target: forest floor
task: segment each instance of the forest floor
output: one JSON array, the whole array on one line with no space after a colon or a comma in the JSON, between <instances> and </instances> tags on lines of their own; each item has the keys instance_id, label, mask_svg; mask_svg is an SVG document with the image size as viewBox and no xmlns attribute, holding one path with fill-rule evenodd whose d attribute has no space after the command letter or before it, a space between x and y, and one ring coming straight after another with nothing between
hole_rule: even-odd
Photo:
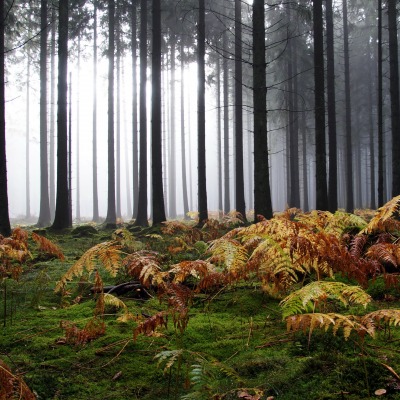
<instances>
[{"instance_id":1,"label":"forest floor","mask_svg":"<svg viewBox=\"0 0 400 400\"><path fill-rule=\"evenodd\" d=\"M185 261L209 260L209 241L228 232L234 227L226 227L216 234L216 226L206 227L199 237L189 239L172 230L168 233L157 228L142 229L125 225L114 231L88 224L82 229L69 230L59 233L47 229L34 231L59 246L66 260L61 260L36 249L30 238L30 257L22 263L23 270L17 279L3 275L0 287L0 366L0 399L6 399L4 381L5 371L12 378L14 395L26 384L37 399L106 400L145 399L246 399L250 400L275 399L360 399L377 398L400 399L400 328L383 323L372 337L351 332L346 339L341 329L334 335L329 323L322 329L288 330L282 312L281 299L287 295L268 291L256 275L192 291L196 272L189 278L175 279L176 285L185 282L191 297L183 306L178 292L157 292L154 280L146 286L155 272L135 276L143 285L130 291L103 298L103 303L99 302L100 294L93 291L93 286L114 285L133 280L126 263L114 259L113 248L107 256L120 266L115 277L89 251L97 245L129 237L118 249L121 258L140 252L149 259L156 254L162 273ZM333 306L336 313L362 315L379 309L400 309L400 290L398 286L388 289L380 276L368 282L365 291L373 298L365 307L355 304ZM64 273L80 263L80 270L63 281ZM334 274L337 281L354 284L347 278ZM59 281L65 282L60 293L54 290ZM31 399L27 388L20 398ZM102 282L93 282L101 274ZM26 227L30 235L35 228ZM82 261L82 254L91 256Z\"/></svg>"}]
</instances>

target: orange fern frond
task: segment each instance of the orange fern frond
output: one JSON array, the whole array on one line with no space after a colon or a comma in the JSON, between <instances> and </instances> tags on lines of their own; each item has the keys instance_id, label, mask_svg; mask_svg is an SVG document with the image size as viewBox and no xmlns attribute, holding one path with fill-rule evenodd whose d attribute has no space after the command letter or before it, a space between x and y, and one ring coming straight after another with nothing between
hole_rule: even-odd
<instances>
[{"instance_id":1,"label":"orange fern frond","mask_svg":"<svg viewBox=\"0 0 400 400\"><path fill-rule=\"evenodd\" d=\"M153 334L157 327L162 326L166 327L167 329L167 324L166 313L162 311L150 317L138 325L135 329L133 335L135 342L139 334L144 334L149 336L149 335Z\"/></svg>"},{"instance_id":2,"label":"orange fern frond","mask_svg":"<svg viewBox=\"0 0 400 400\"><path fill-rule=\"evenodd\" d=\"M173 265L169 272L173 277L173 283L180 283L184 282L187 278L191 276L197 279L202 279L206 276L215 271L215 269L213 265L203 260L196 260L192 261L183 261L177 264Z\"/></svg>"},{"instance_id":3,"label":"orange fern frond","mask_svg":"<svg viewBox=\"0 0 400 400\"><path fill-rule=\"evenodd\" d=\"M121 253L120 251L121 247L117 242L112 241L101 243L87 250L81 257L63 276L56 286L55 290L56 292L61 291L68 281L70 281L75 277L81 276L85 271L89 274L92 273L96 265L94 260L99 260L111 275L115 276L120 266L119 260Z\"/></svg>"},{"instance_id":4,"label":"orange fern frond","mask_svg":"<svg viewBox=\"0 0 400 400\"><path fill-rule=\"evenodd\" d=\"M0 359L0 399L8 400L9 399L32 400L36 400L36 397L33 393L29 388L23 379L17 375L13 374L11 370L7 364Z\"/></svg>"},{"instance_id":5,"label":"orange fern frond","mask_svg":"<svg viewBox=\"0 0 400 400\"><path fill-rule=\"evenodd\" d=\"M353 238L353 239L350 244L350 253L353 257L358 258L362 256L364 248L368 241L368 236L366 235L358 235Z\"/></svg>"},{"instance_id":6,"label":"orange fern frond","mask_svg":"<svg viewBox=\"0 0 400 400\"><path fill-rule=\"evenodd\" d=\"M384 205L378 209L377 213L363 230L362 233L368 234L377 232L382 231L386 231L399 230L400 226L399 218L400 216L400 196L396 196L389 201Z\"/></svg>"},{"instance_id":7,"label":"orange fern frond","mask_svg":"<svg viewBox=\"0 0 400 400\"><path fill-rule=\"evenodd\" d=\"M83 345L105 334L106 328L105 324L103 320L96 317L92 317L88 322L82 330L75 325L68 321L61 321L60 326L65 332L65 340L68 344L75 345Z\"/></svg>"},{"instance_id":8,"label":"orange fern frond","mask_svg":"<svg viewBox=\"0 0 400 400\"><path fill-rule=\"evenodd\" d=\"M400 309L382 309L367 314L362 317L361 322L365 325L372 325L372 321L375 324L379 324L383 322L386 324L394 326L400 326Z\"/></svg>"},{"instance_id":9,"label":"orange fern frond","mask_svg":"<svg viewBox=\"0 0 400 400\"><path fill-rule=\"evenodd\" d=\"M64 260L65 258L60 248L55 244L48 239L35 233L36 232L32 232L32 238L37 244L40 252L59 258L60 260Z\"/></svg>"},{"instance_id":10,"label":"orange fern frond","mask_svg":"<svg viewBox=\"0 0 400 400\"><path fill-rule=\"evenodd\" d=\"M400 263L400 249L399 245L391 243L381 243L370 246L366 254L370 259L376 260L383 264L390 264L395 267L398 267Z\"/></svg>"}]
</instances>

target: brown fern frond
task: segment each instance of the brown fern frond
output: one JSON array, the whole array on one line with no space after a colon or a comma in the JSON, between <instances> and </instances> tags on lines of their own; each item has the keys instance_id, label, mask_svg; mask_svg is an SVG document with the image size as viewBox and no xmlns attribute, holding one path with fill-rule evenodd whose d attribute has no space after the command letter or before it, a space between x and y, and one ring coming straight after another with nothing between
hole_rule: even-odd
<instances>
[{"instance_id":1,"label":"brown fern frond","mask_svg":"<svg viewBox=\"0 0 400 400\"><path fill-rule=\"evenodd\" d=\"M363 230L362 233L370 234L381 231L392 231L393 229L398 230L400 225L399 221L400 203L400 196L394 197L383 206L379 208L375 216L371 220L368 224Z\"/></svg>"},{"instance_id":2,"label":"brown fern frond","mask_svg":"<svg viewBox=\"0 0 400 400\"><path fill-rule=\"evenodd\" d=\"M60 260L64 260L65 258L60 248L55 244L48 239L35 233L33 231L31 236L32 238L37 244L40 252L59 258Z\"/></svg>"},{"instance_id":3,"label":"brown fern frond","mask_svg":"<svg viewBox=\"0 0 400 400\"><path fill-rule=\"evenodd\" d=\"M399 288L400 286L400 274L398 273L384 273L383 276L386 288Z\"/></svg>"},{"instance_id":4,"label":"brown fern frond","mask_svg":"<svg viewBox=\"0 0 400 400\"><path fill-rule=\"evenodd\" d=\"M19 227L17 227L13 229L11 237L19 242L24 244L25 247L29 246L28 245L28 243L29 233L25 230Z\"/></svg>"},{"instance_id":5,"label":"brown fern frond","mask_svg":"<svg viewBox=\"0 0 400 400\"><path fill-rule=\"evenodd\" d=\"M173 277L173 283L180 283L184 282L187 278L191 276L197 279L202 279L206 276L215 271L215 269L213 265L203 260L196 260L192 261L183 261L177 264L173 265L169 272Z\"/></svg>"},{"instance_id":6,"label":"brown fern frond","mask_svg":"<svg viewBox=\"0 0 400 400\"><path fill-rule=\"evenodd\" d=\"M366 254L367 257L373 260L376 260L383 264L389 264L395 267L398 267L400 263L400 249L399 245L391 243L381 243L370 246Z\"/></svg>"},{"instance_id":7,"label":"brown fern frond","mask_svg":"<svg viewBox=\"0 0 400 400\"><path fill-rule=\"evenodd\" d=\"M382 309L367 314L362 317L361 322L366 326L376 324L384 323L388 325L396 326L400 326L400 309Z\"/></svg>"},{"instance_id":8,"label":"brown fern frond","mask_svg":"<svg viewBox=\"0 0 400 400\"><path fill-rule=\"evenodd\" d=\"M182 221L174 220L170 220L172 221L166 221L162 223L161 232L166 235L175 235L181 233L186 232L192 229L193 228L186 223Z\"/></svg>"},{"instance_id":9,"label":"brown fern frond","mask_svg":"<svg viewBox=\"0 0 400 400\"><path fill-rule=\"evenodd\" d=\"M363 251L368 241L368 236L366 235L358 235L353 238L353 239L350 244L350 253L353 257L358 258L362 257Z\"/></svg>"},{"instance_id":10,"label":"brown fern frond","mask_svg":"<svg viewBox=\"0 0 400 400\"><path fill-rule=\"evenodd\" d=\"M168 276L168 273L162 273L161 268L159 254L155 252L147 251L140 251L130 255L124 259L123 264L125 267L128 274L139 279L143 286L149 287L153 284L156 285L163 282L164 278Z\"/></svg>"},{"instance_id":11,"label":"brown fern frond","mask_svg":"<svg viewBox=\"0 0 400 400\"><path fill-rule=\"evenodd\" d=\"M234 278L229 276L229 273L217 272L213 272L203 277L199 282L196 289L197 292L214 290L229 283L235 282Z\"/></svg>"},{"instance_id":12,"label":"brown fern frond","mask_svg":"<svg viewBox=\"0 0 400 400\"><path fill-rule=\"evenodd\" d=\"M92 317L88 322L82 330L75 325L68 321L61 321L60 326L65 332L65 339L68 344L75 345L83 345L105 334L106 328L105 324L103 320L96 317Z\"/></svg>"},{"instance_id":13,"label":"brown fern frond","mask_svg":"<svg viewBox=\"0 0 400 400\"><path fill-rule=\"evenodd\" d=\"M13 399L28 400L36 400L36 397L33 393L29 388L23 379L17 375L13 374L11 370L7 364L0 359L0 399L9 400Z\"/></svg>"},{"instance_id":14,"label":"brown fern frond","mask_svg":"<svg viewBox=\"0 0 400 400\"><path fill-rule=\"evenodd\" d=\"M167 329L167 323L166 312L162 311L150 317L138 325L135 329L133 335L134 340L135 342L139 334L142 334L149 335L153 334L157 327L162 326L166 327Z\"/></svg>"},{"instance_id":15,"label":"brown fern frond","mask_svg":"<svg viewBox=\"0 0 400 400\"><path fill-rule=\"evenodd\" d=\"M120 250L121 246L117 243L113 241L101 243L87 250L81 257L63 276L56 286L55 290L56 292L61 291L68 281L70 281L75 277L80 277L85 271L89 274L92 273L96 265L95 263L96 259L102 262L104 267L109 271L111 275L115 276L121 264L118 261L120 257Z\"/></svg>"}]
</instances>

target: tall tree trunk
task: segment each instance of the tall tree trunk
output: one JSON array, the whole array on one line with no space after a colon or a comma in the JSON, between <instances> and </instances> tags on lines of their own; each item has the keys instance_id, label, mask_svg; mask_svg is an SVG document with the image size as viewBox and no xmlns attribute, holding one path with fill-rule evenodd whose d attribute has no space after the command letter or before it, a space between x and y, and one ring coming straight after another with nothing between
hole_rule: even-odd
<instances>
[{"instance_id":1,"label":"tall tree trunk","mask_svg":"<svg viewBox=\"0 0 400 400\"><path fill-rule=\"evenodd\" d=\"M235 0L235 146L236 150L235 155L235 177L236 181L235 190L236 210L242 215L244 222L246 219L246 213L244 189L244 177L243 154L243 107L242 70L242 19L241 0Z\"/></svg>"},{"instance_id":2,"label":"tall tree trunk","mask_svg":"<svg viewBox=\"0 0 400 400\"><path fill-rule=\"evenodd\" d=\"M26 190L26 218L29 222L31 216L30 207L30 157L30 72L31 74L30 65L31 61L30 46L28 46L27 53L27 59L26 82L26 137L25 158L25 162L26 180L25 184ZM31 36L30 21L30 16L28 20L29 27L29 31L28 35Z\"/></svg>"},{"instance_id":3,"label":"tall tree trunk","mask_svg":"<svg viewBox=\"0 0 400 400\"><path fill-rule=\"evenodd\" d=\"M198 135L198 204L199 220L198 225L201 226L208 219L207 198L206 175L206 159L205 136L205 0L199 0L198 30L197 34L198 56L197 60L198 68L198 117L197 121Z\"/></svg>"},{"instance_id":4,"label":"tall tree trunk","mask_svg":"<svg viewBox=\"0 0 400 400\"><path fill-rule=\"evenodd\" d=\"M335 85L334 47L334 30L333 17L332 0L326 0L326 31L327 53L327 80L328 120L329 142L329 187L328 191L329 195L329 211L334 212L338 209L337 179L337 143L336 120L336 108Z\"/></svg>"},{"instance_id":5,"label":"tall tree trunk","mask_svg":"<svg viewBox=\"0 0 400 400\"><path fill-rule=\"evenodd\" d=\"M398 50L397 27L397 15L396 0L388 0L388 17L389 39L390 76L391 117L392 143L392 197L400 195L400 168L398 164L400 157L400 107L399 84L399 73Z\"/></svg>"},{"instance_id":6,"label":"tall tree trunk","mask_svg":"<svg viewBox=\"0 0 400 400\"><path fill-rule=\"evenodd\" d=\"M217 153L218 183L218 209L221 219L223 212L223 195L222 190L223 186L222 173L222 138L221 115L221 64L220 59L217 54L216 60L217 88Z\"/></svg>"},{"instance_id":7,"label":"tall tree trunk","mask_svg":"<svg viewBox=\"0 0 400 400\"><path fill-rule=\"evenodd\" d=\"M152 168L153 216L153 225L158 225L166 220L164 204L162 162L162 143L161 120L161 0L152 0L152 16L153 38L152 65L152 143L151 147L152 151Z\"/></svg>"},{"instance_id":8,"label":"tall tree trunk","mask_svg":"<svg viewBox=\"0 0 400 400\"><path fill-rule=\"evenodd\" d=\"M73 220L72 211L72 72L69 72L69 82L68 93L69 97L68 106L68 139L67 137L68 145L68 195L69 193L68 202L68 217L69 223L72 227Z\"/></svg>"},{"instance_id":9,"label":"tall tree trunk","mask_svg":"<svg viewBox=\"0 0 400 400\"><path fill-rule=\"evenodd\" d=\"M224 213L226 214L230 211L231 207L230 202L230 175L229 160L230 162L229 153L229 109L228 82L229 78L228 63L227 34L225 29L222 36L223 46L223 99L224 121Z\"/></svg>"},{"instance_id":10,"label":"tall tree trunk","mask_svg":"<svg viewBox=\"0 0 400 400\"><path fill-rule=\"evenodd\" d=\"M116 165L116 214L117 218L121 218L122 214L121 209L121 46L120 31L121 27L120 14L120 7L117 7L116 22L116 79L117 77L116 94L117 97L116 102L116 157L115 163Z\"/></svg>"},{"instance_id":11,"label":"tall tree trunk","mask_svg":"<svg viewBox=\"0 0 400 400\"><path fill-rule=\"evenodd\" d=\"M138 121L137 82L137 54L136 56L137 46L136 38L137 32L137 0L133 0L132 4L131 34L132 34L131 42L132 64L132 159L133 167L132 171L133 195L133 219L137 218L138 207L139 181L138 146Z\"/></svg>"},{"instance_id":12,"label":"tall tree trunk","mask_svg":"<svg viewBox=\"0 0 400 400\"><path fill-rule=\"evenodd\" d=\"M139 187L138 210L137 216L135 224L141 226L148 226L147 211L147 202L148 198L147 193L147 116L146 97L147 69L147 0L141 0L141 16L140 39L140 121L140 150L139 173Z\"/></svg>"},{"instance_id":13,"label":"tall tree trunk","mask_svg":"<svg viewBox=\"0 0 400 400\"><path fill-rule=\"evenodd\" d=\"M369 206L372 210L376 208L376 193L375 170L375 153L374 120L373 116L374 112L373 92L374 80L375 76L374 75L373 56L370 44L368 42L368 55L369 53L368 61L370 64L370 80L371 84L368 87L368 96L369 118L369 130L370 158L370 192L369 190L370 198L370 202Z\"/></svg>"},{"instance_id":14,"label":"tall tree trunk","mask_svg":"<svg viewBox=\"0 0 400 400\"><path fill-rule=\"evenodd\" d=\"M301 119L302 133L302 147L303 161L302 159L303 165L303 209L306 213L309 209L309 205L308 186L308 168L307 145L307 135L306 128L307 130L306 122L306 118L305 111L302 111L301 115L302 121Z\"/></svg>"},{"instance_id":15,"label":"tall tree trunk","mask_svg":"<svg viewBox=\"0 0 400 400\"><path fill-rule=\"evenodd\" d=\"M189 210L188 199L187 179L186 168L186 153L185 130L185 95L184 62L184 45L181 39L181 50L180 48L181 56L181 61L180 65L181 69L181 87L180 85L181 108L180 112L181 116L181 145L182 179L182 190L184 214L184 219L188 218L187 214Z\"/></svg>"},{"instance_id":16,"label":"tall tree trunk","mask_svg":"<svg viewBox=\"0 0 400 400\"><path fill-rule=\"evenodd\" d=\"M38 222L38 226L50 226L51 220L49 199L48 178L48 154L47 147L48 143L47 120L47 31L47 0L41 0L41 25L40 48L40 210Z\"/></svg>"},{"instance_id":17,"label":"tall tree trunk","mask_svg":"<svg viewBox=\"0 0 400 400\"><path fill-rule=\"evenodd\" d=\"M326 152L325 129L325 109L324 86L324 54L323 31L323 23L322 0L314 0L313 12L314 36L314 69L315 91L315 141L316 147L315 151L316 157L316 208L320 210L328 210L327 178L326 167Z\"/></svg>"},{"instance_id":18,"label":"tall tree trunk","mask_svg":"<svg viewBox=\"0 0 400 400\"><path fill-rule=\"evenodd\" d=\"M50 83L51 87L50 110L50 129L49 160L49 176L50 210L51 220L54 220L55 210L55 146L56 124L56 99L55 101L56 93L56 12L54 6L52 10L51 37L51 70Z\"/></svg>"},{"instance_id":19,"label":"tall tree trunk","mask_svg":"<svg viewBox=\"0 0 400 400\"><path fill-rule=\"evenodd\" d=\"M353 178L353 169L352 154L353 150L352 145L351 111L351 103L350 80L349 53L348 23L347 16L347 0L343 0L343 23L344 45L345 78L345 87L346 131L346 195L347 193L346 202L346 212L354 212L354 201Z\"/></svg>"},{"instance_id":20,"label":"tall tree trunk","mask_svg":"<svg viewBox=\"0 0 400 400\"><path fill-rule=\"evenodd\" d=\"M63 229L71 226L71 222L69 218L69 203L68 180L68 169L67 132L67 81L68 59L68 0L60 0L59 5L59 26L58 49L58 95L57 128L57 188L55 218L52 227L55 229Z\"/></svg>"},{"instance_id":21,"label":"tall tree trunk","mask_svg":"<svg viewBox=\"0 0 400 400\"><path fill-rule=\"evenodd\" d=\"M176 218L176 161L175 157L176 151L176 136L175 129L176 131L175 116L175 109L176 83L175 79L176 65L175 58L176 40L175 33L171 30L170 34L171 52L171 70L170 113L171 128L170 133L170 139L169 182L169 217L173 219Z\"/></svg>"},{"instance_id":22,"label":"tall tree trunk","mask_svg":"<svg viewBox=\"0 0 400 400\"><path fill-rule=\"evenodd\" d=\"M115 41L115 0L110 0L108 4L109 31L108 52L109 61L108 80L108 207L106 220L106 224L110 226L116 226L116 214L115 191L115 158L114 153L115 149L114 136L114 75Z\"/></svg>"},{"instance_id":23,"label":"tall tree trunk","mask_svg":"<svg viewBox=\"0 0 400 400\"><path fill-rule=\"evenodd\" d=\"M383 147L384 143L383 126L383 83L382 60L382 0L378 0L378 44L377 42L378 50L378 92L377 96L378 120L378 207L383 206L384 202L384 162Z\"/></svg>"},{"instance_id":24,"label":"tall tree trunk","mask_svg":"<svg viewBox=\"0 0 400 400\"><path fill-rule=\"evenodd\" d=\"M93 96L92 100L93 106L92 122L93 126L92 130L93 142L92 155L93 153L92 166L93 196L93 221L97 223L100 220L99 215L98 196L97 157L97 0L93 0L94 11L93 20L94 18L93 33Z\"/></svg>"},{"instance_id":25,"label":"tall tree trunk","mask_svg":"<svg viewBox=\"0 0 400 400\"><path fill-rule=\"evenodd\" d=\"M267 113L266 96L267 92L266 83L265 37L265 29L264 0L253 0L253 92L254 114L254 214L255 222L260 214L268 219L273 217L269 175L269 160L268 149L267 126Z\"/></svg>"},{"instance_id":26,"label":"tall tree trunk","mask_svg":"<svg viewBox=\"0 0 400 400\"><path fill-rule=\"evenodd\" d=\"M77 72L77 89L76 94L77 98L76 103L77 101L76 118L76 197L75 212L76 220L79 221L81 217L80 212L80 75L81 53L81 39L79 34L78 37L78 49Z\"/></svg>"},{"instance_id":27,"label":"tall tree trunk","mask_svg":"<svg viewBox=\"0 0 400 400\"><path fill-rule=\"evenodd\" d=\"M7 181L6 141L5 114L5 43L5 18L4 1L0 6L0 233L4 236L9 236L11 233L11 229L9 217L8 190Z\"/></svg>"}]
</instances>

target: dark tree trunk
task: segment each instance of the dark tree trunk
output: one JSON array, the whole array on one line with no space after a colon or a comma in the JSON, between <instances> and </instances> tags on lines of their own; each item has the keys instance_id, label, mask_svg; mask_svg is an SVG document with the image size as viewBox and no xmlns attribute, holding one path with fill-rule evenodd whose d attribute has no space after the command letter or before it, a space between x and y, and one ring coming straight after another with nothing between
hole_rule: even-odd
<instances>
[{"instance_id":1,"label":"dark tree trunk","mask_svg":"<svg viewBox=\"0 0 400 400\"><path fill-rule=\"evenodd\" d=\"M116 94L117 97L116 102L116 157L115 163L116 165L116 214L117 218L121 218L122 214L121 209L121 44L120 31L121 27L120 14L120 9L121 8L117 7L116 22L116 29L115 27L116 35L116 79L117 77Z\"/></svg>"},{"instance_id":2,"label":"dark tree trunk","mask_svg":"<svg viewBox=\"0 0 400 400\"><path fill-rule=\"evenodd\" d=\"M115 0L110 0L108 4L109 31L108 50L109 63L108 78L108 207L106 220L106 224L110 226L116 226L116 214L115 191L115 158L114 153L115 149L114 138L114 75L115 41Z\"/></svg>"},{"instance_id":3,"label":"dark tree trunk","mask_svg":"<svg viewBox=\"0 0 400 400\"><path fill-rule=\"evenodd\" d=\"M221 115L221 66L220 59L217 55L216 64L216 70L217 78L216 76L217 82L216 81L217 89L217 152L218 184L218 210L220 214L221 219L223 212L223 198L222 189L223 185L222 176L222 138Z\"/></svg>"},{"instance_id":4,"label":"dark tree trunk","mask_svg":"<svg viewBox=\"0 0 400 400\"><path fill-rule=\"evenodd\" d=\"M152 107L151 111L152 117L152 174L153 210L153 225L158 225L166 220L164 204L162 162L162 153L161 110L161 0L152 0L152 16L153 38L152 65Z\"/></svg>"},{"instance_id":5,"label":"dark tree trunk","mask_svg":"<svg viewBox=\"0 0 400 400\"><path fill-rule=\"evenodd\" d=\"M141 16L140 39L140 121L140 150L139 173L139 187L138 210L137 216L135 224L141 226L148 226L147 211L147 203L148 199L147 192L147 117L146 96L147 68L147 0L141 0Z\"/></svg>"},{"instance_id":6,"label":"dark tree trunk","mask_svg":"<svg viewBox=\"0 0 400 400\"><path fill-rule=\"evenodd\" d=\"M180 65L181 69L181 91L180 95L181 99L181 148L182 170L182 190L184 214L184 219L188 218L187 214L189 210L188 199L187 180L186 165L186 152L185 129L185 95L184 97L185 90L184 67L184 47L182 39L181 41L181 61Z\"/></svg>"},{"instance_id":7,"label":"dark tree trunk","mask_svg":"<svg viewBox=\"0 0 400 400\"><path fill-rule=\"evenodd\" d=\"M269 177L269 169L267 127L267 115L266 96L267 92L266 83L265 37L264 0L253 0L253 92L254 114L254 202L255 222L260 214L268 219L273 217Z\"/></svg>"},{"instance_id":8,"label":"dark tree trunk","mask_svg":"<svg viewBox=\"0 0 400 400\"><path fill-rule=\"evenodd\" d=\"M370 158L369 156L370 164L370 202L369 206L372 210L376 208L376 192L375 169L375 148L374 121L373 114L374 116L373 88L375 83L374 78L375 67L373 64L373 56L371 48L368 42L368 55L369 53L368 61L370 64L370 80L371 84L368 87L368 96L369 118L369 136Z\"/></svg>"},{"instance_id":9,"label":"dark tree trunk","mask_svg":"<svg viewBox=\"0 0 400 400\"><path fill-rule=\"evenodd\" d=\"M377 42L378 50L378 99L377 103L378 113L378 207L383 206L384 202L384 173L383 168L384 170L383 139L383 89L382 56L382 0L378 0L378 44Z\"/></svg>"},{"instance_id":10,"label":"dark tree trunk","mask_svg":"<svg viewBox=\"0 0 400 400\"><path fill-rule=\"evenodd\" d=\"M93 0L94 11L93 20L94 18L93 35L93 101L93 112L92 116L93 130L93 147L92 151L93 155L92 174L93 180L93 221L97 223L100 219L99 217L98 194L97 159L97 0Z\"/></svg>"},{"instance_id":11,"label":"dark tree trunk","mask_svg":"<svg viewBox=\"0 0 400 400\"><path fill-rule=\"evenodd\" d=\"M171 47L171 64L170 109L170 128L171 126L170 135L170 143L169 176L169 217L175 220L177 211L176 210L176 161L175 157L176 151L176 136L175 129L176 131L175 116L175 109L176 83L175 79L176 65L175 58L176 40L175 33L171 31L170 39Z\"/></svg>"},{"instance_id":12,"label":"dark tree trunk","mask_svg":"<svg viewBox=\"0 0 400 400\"><path fill-rule=\"evenodd\" d=\"M69 223L72 227L73 220L72 213L72 74L70 71L69 76L69 84L68 93L69 97L68 106L68 139L67 137L68 145L68 192L69 196L68 201L68 217Z\"/></svg>"},{"instance_id":13,"label":"dark tree trunk","mask_svg":"<svg viewBox=\"0 0 400 400\"><path fill-rule=\"evenodd\" d=\"M400 153L400 107L399 84L398 42L397 35L397 15L396 0L388 0L388 16L389 38L390 77L391 118L392 142L392 197L400 195L400 169L399 165Z\"/></svg>"},{"instance_id":14,"label":"dark tree trunk","mask_svg":"<svg viewBox=\"0 0 400 400\"><path fill-rule=\"evenodd\" d=\"M338 209L337 179L337 143L336 120L336 109L335 86L334 48L334 30L333 17L332 0L326 0L326 31L327 53L327 97L328 119L329 143L329 186L328 190L329 196L329 211L334 212Z\"/></svg>"},{"instance_id":15,"label":"dark tree trunk","mask_svg":"<svg viewBox=\"0 0 400 400\"><path fill-rule=\"evenodd\" d=\"M29 220L31 216L30 209L30 154L30 83L31 85L30 76L31 70L30 65L31 61L30 46L28 46L27 53L27 59L26 82L26 129L25 166L25 175L26 179L25 183L26 191L26 219ZM28 20L29 27L28 34L30 38L31 33L30 24L30 16Z\"/></svg>"},{"instance_id":16,"label":"dark tree trunk","mask_svg":"<svg viewBox=\"0 0 400 400\"><path fill-rule=\"evenodd\" d=\"M52 12L51 35L51 73L50 82L51 88L50 111L50 130L49 161L49 172L50 210L51 220L54 220L55 210L55 146L56 124L56 102L55 98L56 94L56 28L56 14L55 7L53 7Z\"/></svg>"},{"instance_id":17,"label":"dark tree trunk","mask_svg":"<svg viewBox=\"0 0 400 400\"><path fill-rule=\"evenodd\" d=\"M78 56L77 65L77 88L76 95L77 97L76 102L77 106L76 111L76 189L75 187L76 193L75 216L77 221L80 221L81 216L80 213L80 70L81 48L81 39L79 34L78 39L78 53L77 58Z\"/></svg>"},{"instance_id":18,"label":"dark tree trunk","mask_svg":"<svg viewBox=\"0 0 400 400\"><path fill-rule=\"evenodd\" d=\"M41 24L40 47L40 210L38 222L38 226L48 226L51 222L48 181L48 152L47 148L48 144L47 119L47 32L47 0L41 0Z\"/></svg>"},{"instance_id":19,"label":"dark tree trunk","mask_svg":"<svg viewBox=\"0 0 400 400\"><path fill-rule=\"evenodd\" d=\"M236 150L235 155L235 171L236 169L235 178L236 179L235 192L236 210L242 215L244 222L246 219L246 213L244 187L243 145L243 100L242 77L243 73L242 68L242 19L241 0L235 0L235 146Z\"/></svg>"},{"instance_id":20,"label":"dark tree trunk","mask_svg":"<svg viewBox=\"0 0 400 400\"><path fill-rule=\"evenodd\" d=\"M133 219L137 218L138 206L139 184L138 143L138 114L137 109L138 105L137 98L137 54L136 56L137 46L136 38L137 32L137 0L133 0L132 4L131 34L132 34L131 42L132 64L132 154L133 170L132 168L133 176L132 178L133 182Z\"/></svg>"},{"instance_id":21,"label":"dark tree trunk","mask_svg":"<svg viewBox=\"0 0 400 400\"><path fill-rule=\"evenodd\" d=\"M55 229L63 229L71 226L71 222L69 216L69 202L68 179L68 162L67 129L67 80L68 58L68 0L60 0L59 5L59 26L58 49L58 89L57 134L57 186L56 203L55 218L52 227Z\"/></svg>"},{"instance_id":22,"label":"dark tree trunk","mask_svg":"<svg viewBox=\"0 0 400 400\"><path fill-rule=\"evenodd\" d=\"M198 127L198 198L199 226L201 226L208 219L207 198L206 175L206 159L205 136L205 0L199 0L198 30L197 34L198 54L197 62L198 66L198 117L197 121Z\"/></svg>"},{"instance_id":23,"label":"dark tree trunk","mask_svg":"<svg viewBox=\"0 0 400 400\"><path fill-rule=\"evenodd\" d=\"M326 164L326 151L325 128L325 109L324 86L324 54L323 31L323 23L322 0L315 0L313 8L314 40L314 69L315 91L315 117L316 173L316 208L320 210L328 210L328 205L327 181Z\"/></svg>"},{"instance_id":24,"label":"dark tree trunk","mask_svg":"<svg viewBox=\"0 0 400 400\"><path fill-rule=\"evenodd\" d=\"M1 3L0 10L0 233L4 236L9 236L11 233L11 229L9 217L8 191L7 182L7 172L6 149L5 118L5 56L4 58L5 50L5 17L4 2Z\"/></svg>"},{"instance_id":25,"label":"dark tree trunk","mask_svg":"<svg viewBox=\"0 0 400 400\"><path fill-rule=\"evenodd\" d=\"M231 207L230 202L230 187L229 148L229 110L228 81L229 79L228 62L227 36L226 29L225 29L222 36L223 46L223 99L224 121L224 213L226 214L230 211Z\"/></svg>"},{"instance_id":26,"label":"dark tree trunk","mask_svg":"<svg viewBox=\"0 0 400 400\"><path fill-rule=\"evenodd\" d=\"M350 82L349 52L348 33L347 8L347 0L343 0L343 22L344 44L345 81L345 93L346 125L346 212L354 212L354 197L353 180L352 143L351 114L351 105Z\"/></svg>"},{"instance_id":27,"label":"dark tree trunk","mask_svg":"<svg viewBox=\"0 0 400 400\"><path fill-rule=\"evenodd\" d=\"M303 160L302 158L303 166L303 211L307 212L309 209L308 185L308 168L307 145L307 133L306 118L305 111L302 111L301 115L302 145L302 150Z\"/></svg>"}]
</instances>

